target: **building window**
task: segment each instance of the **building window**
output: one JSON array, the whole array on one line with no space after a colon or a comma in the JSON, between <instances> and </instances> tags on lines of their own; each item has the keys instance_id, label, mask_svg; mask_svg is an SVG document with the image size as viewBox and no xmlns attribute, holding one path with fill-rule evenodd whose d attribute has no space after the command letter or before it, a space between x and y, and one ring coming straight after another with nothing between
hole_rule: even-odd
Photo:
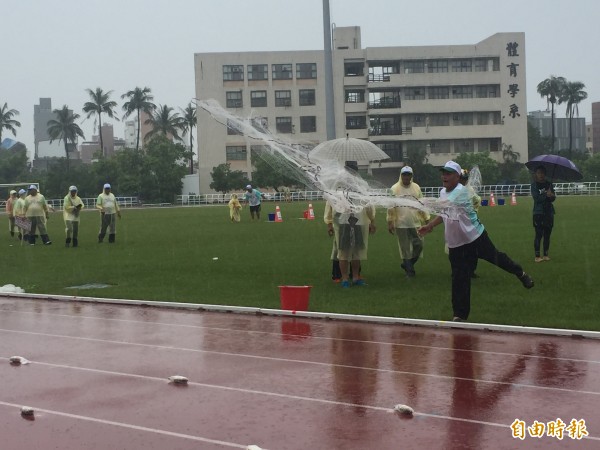
<instances>
[{"instance_id":1,"label":"building window","mask_svg":"<svg viewBox=\"0 0 600 450\"><path fill-rule=\"evenodd\" d=\"M472 86L456 86L452 88L452 98L458 99L471 98L473 97L473 90Z\"/></svg>"},{"instance_id":2,"label":"building window","mask_svg":"<svg viewBox=\"0 0 600 450\"><path fill-rule=\"evenodd\" d=\"M424 100L425 98L425 88L423 87L414 87L416 88L410 87L412 88L405 88L404 92L406 101L407 100Z\"/></svg>"},{"instance_id":3,"label":"building window","mask_svg":"<svg viewBox=\"0 0 600 450\"><path fill-rule=\"evenodd\" d=\"M257 65L247 65L248 76L248 80L268 80L268 64L261 64Z\"/></svg>"},{"instance_id":4,"label":"building window","mask_svg":"<svg viewBox=\"0 0 600 450\"><path fill-rule=\"evenodd\" d=\"M429 87L428 90L429 99L448 99L449 97L449 87Z\"/></svg>"},{"instance_id":5,"label":"building window","mask_svg":"<svg viewBox=\"0 0 600 450\"><path fill-rule=\"evenodd\" d=\"M454 152L457 153L473 153L474 151L474 140L470 139L465 139L463 140L455 140L454 143Z\"/></svg>"},{"instance_id":6,"label":"building window","mask_svg":"<svg viewBox=\"0 0 600 450\"><path fill-rule=\"evenodd\" d=\"M440 153L450 153L451 151L451 141L447 140L432 140L428 145L429 152L433 154Z\"/></svg>"},{"instance_id":7,"label":"building window","mask_svg":"<svg viewBox=\"0 0 600 450\"><path fill-rule=\"evenodd\" d=\"M239 129L235 122L228 119L227 122L227 135L243 135L243 134Z\"/></svg>"},{"instance_id":8,"label":"building window","mask_svg":"<svg viewBox=\"0 0 600 450\"><path fill-rule=\"evenodd\" d=\"M265 91L251 91L251 107L266 107L267 105L267 92Z\"/></svg>"},{"instance_id":9,"label":"building window","mask_svg":"<svg viewBox=\"0 0 600 450\"><path fill-rule=\"evenodd\" d=\"M296 63L296 79L317 79L317 67L316 63Z\"/></svg>"},{"instance_id":10,"label":"building window","mask_svg":"<svg viewBox=\"0 0 600 450\"><path fill-rule=\"evenodd\" d=\"M448 60L430 60L428 63L428 72L431 73L437 73L448 72Z\"/></svg>"},{"instance_id":11,"label":"building window","mask_svg":"<svg viewBox=\"0 0 600 450\"><path fill-rule=\"evenodd\" d=\"M490 122L489 113L487 112L477 112L476 115L476 121L477 125L488 125Z\"/></svg>"},{"instance_id":12,"label":"building window","mask_svg":"<svg viewBox=\"0 0 600 450\"><path fill-rule=\"evenodd\" d=\"M500 69L500 65L499 58L493 58L492 61L492 67L493 71L499 71Z\"/></svg>"},{"instance_id":13,"label":"building window","mask_svg":"<svg viewBox=\"0 0 600 450\"><path fill-rule=\"evenodd\" d=\"M364 76L364 62L346 62L344 65L344 76L351 77L360 76Z\"/></svg>"},{"instance_id":14,"label":"building window","mask_svg":"<svg viewBox=\"0 0 600 450\"><path fill-rule=\"evenodd\" d=\"M425 116L421 114L414 114L416 115L411 115L409 120L410 120L412 128L413 127L425 127L427 122Z\"/></svg>"},{"instance_id":15,"label":"building window","mask_svg":"<svg viewBox=\"0 0 600 450\"><path fill-rule=\"evenodd\" d=\"M365 129L367 128L366 123L366 116L347 116L346 119L346 129Z\"/></svg>"},{"instance_id":16,"label":"building window","mask_svg":"<svg viewBox=\"0 0 600 450\"><path fill-rule=\"evenodd\" d=\"M247 151L246 146L226 146L226 161L246 161L247 157Z\"/></svg>"},{"instance_id":17,"label":"building window","mask_svg":"<svg viewBox=\"0 0 600 450\"><path fill-rule=\"evenodd\" d=\"M282 90L280 91L275 91L275 106L278 107L288 107L292 105L291 98L291 91L289 90Z\"/></svg>"},{"instance_id":18,"label":"building window","mask_svg":"<svg viewBox=\"0 0 600 450\"><path fill-rule=\"evenodd\" d=\"M239 108L243 107L242 92L240 91L230 91L226 92L226 107L229 108Z\"/></svg>"},{"instance_id":19,"label":"building window","mask_svg":"<svg viewBox=\"0 0 600 450\"><path fill-rule=\"evenodd\" d=\"M456 60L452 60L451 62L451 66L452 72L471 72L472 70L472 61L469 59L458 59Z\"/></svg>"},{"instance_id":20,"label":"building window","mask_svg":"<svg viewBox=\"0 0 600 450\"><path fill-rule=\"evenodd\" d=\"M244 80L244 69L243 65L223 65L223 81L237 81Z\"/></svg>"},{"instance_id":21,"label":"building window","mask_svg":"<svg viewBox=\"0 0 600 450\"><path fill-rule=\"evenodd\" d=\"M388 161L395 162L399 162L403 160L403 156L402 147L400 142L387 142L383 143L377 143L376 145L390 157L390 160L386 160Z\"/></svg>"},{"instance_id":22,"label":"building window","mask_svg":"<svg viewBox=\"0 0 600 450\"><path fill-rule=\"evenodd\" d=\"M345 93L345 103L364 103L365 101L365 91L363 90L346 90Z\"/></svg>"},{"instance_id":23,"label":"building window","mask_svg":"<svg viewBox=\"0 0 600 450\"><path fill-rule=\"evenodd\" d=\"M272 80L287 80L293 78L292 69L292 64L272 64Z\"/></svg>"},{"instance_id":24,"label":"building window","mask_svg":"<svg viewBox=\"0 0 600 450\"><path fill-rule=\"evenodd\" d=\"M483 72L487 71L488 61L487 59L475 59L474 62L474 67L473 67L475 72Z\"/></svg>"},{"instance_id":25,"label":"building window","mask_svg":"<svg viewBox=\"0 0 600 450\"><path fill-rule=\"evenodd\" d=\"M414 73L424 73L424 61L420 60L421 61L403 61L403 69L405 74Z\"/></svg>"},{"instance_id":26,"label":"building window","mask_svg":"<svg viewBox=\"0 0 600 450\"><path fill-rule=\"evenodd\" d=\"M316 116L301 116L300 119L300 133L316 132Z\"/></svg>"},{"instance_id":27,"label":"building window","mask_svg":"<svg viewBox=\"0 0 600 450\"><path fill-rule=\"evenodd\" d=\"M475 92L476 98L494 98L499 97L499 85L479 85L475 87Z\"/></svg>"},{"instance_id":28,"label":"building window","mask_svg":"<svg viewBox=\"0 0 600 450\"><path fill-rule=\"evenodd\" d=\"M454 113L453 115L453 119L454 125L473 125L473 113L467 112L465 113Z\"/></svg>"},{"instance_id":29,"label":"building window","mask_svg":"<svg viewBox=\"0 0 600 450\"><path fill-rule=\"evenodd\" d=\"M293 132L292 119L291 117L277 117L276 120L276 129L277 133L283 133L290 134Z\"/></svg>"},{"instance_id":30,"label":"building window","mask_svg":"<svg viewBox=\"0 0 600 450\"><path fill-rule=\"evenodd\" d=\"M315 105L316 101L315 100L315 90L313 89L300 89L299 92L299 105L302 106L308 106Z\"/></svg>"},{"instance_id":31,"label":"building window","mask_svg":"<svg viewBox=\"0 0 600 450\"><path fill-rule=\"evenodd\" d=\"M450 115L448 114L433 114L429 116L429 125L432 126L449 126L450 119Z\"/></svg>"},{"instance_id":32,"label":"building window","mask_svg":"<svg viewBox=\"0 0 600 450\"><path fill-rule=\"evenodd\" d=\"M257 130L261 132L268 132L268 118L266 117L255 117L251 119L251 125Z\"/></svg>"}]
</instances>

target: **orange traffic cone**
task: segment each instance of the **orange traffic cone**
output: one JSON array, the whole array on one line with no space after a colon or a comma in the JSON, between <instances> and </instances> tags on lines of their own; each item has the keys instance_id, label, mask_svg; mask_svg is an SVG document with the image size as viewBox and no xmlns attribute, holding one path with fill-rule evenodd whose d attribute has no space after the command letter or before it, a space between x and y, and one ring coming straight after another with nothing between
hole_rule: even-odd
<instances>
[{"instance_id":1,"label":"orange traffic cone","mask_svg":"<svg viewBox=\"0 0 600 450\"><path fill-rule=\"evenodd\" d=\"M511 198L511 205L517 205L516 193L514 192L513 191Z\"/></svg>"},{"instance_id":2,"label":"orange traffic cone","mask_svg":"<svg viewBox=\"0 0 600 450\"><path fill-rule=\"evenodd\" d=\"M315 218L314 210L312 205L313 204L309 203L308 211L308 215L307 220L314 220Z\"/></svg>"},{"instance_id":3,"label":"orange traffic cone","mask_svg":"<svg viewBox=\"0 0 600 450\"><path fill-rule=\"evenodd\" d=\"M492 191L490 194L490 197L489 206L494 207L492 206L496 206L496 204L494 194Z\"/></svg>"},{"instance_id":4,"label":"orange traffic cone","mask_svg":"<svg viewBox=\"0 0 600 450\"><path fill-rule=\"evenodd\" d=\"M281 211L279 206L277 204L275 214L275 222L283 222Z\"/></svg>"}]
</instances>

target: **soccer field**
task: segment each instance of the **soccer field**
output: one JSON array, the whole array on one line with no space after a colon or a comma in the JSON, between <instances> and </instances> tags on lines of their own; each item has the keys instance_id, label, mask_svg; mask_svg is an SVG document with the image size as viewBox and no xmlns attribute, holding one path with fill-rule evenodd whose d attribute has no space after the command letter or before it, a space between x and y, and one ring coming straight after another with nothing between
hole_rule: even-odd
<instances>
[{"instance_id":1,"label":"soccer field","mask_svg":"<svg viewBox=\"0 0 600 450\"><path fill-rule=\"evenodd\" d=\"M83 211L79 248L65 248L62 212L52 213L48 225L53 246L22 246L6 232L7 217L0 243L4 249L0 265L1 285L12 283L31 293L40 293L279 308L279 285L311 285L310 310L331 312L442 320L451 320L450 289L450 266L444 251L442 226L426 237L424 256L416 265L417 275L413 280L404 277L395 237L388 233L383 209L377 213L377 233L369 239L369 260L363 263L363 275L369 286L343 290L331 281L331 242L322 219L324 203L314 203L316 221L301 220L306 203L281 204L283 223L267 222L267 214L275 211L275 203L264 203L261 222L251 222L247 208L242 210L242 223L229 223L227 205L181 208L127 209L117 224L117 244L97 243L99 216L96 211ZM480 216L496 246L523 265L537 283L532 290L525 290L517 279L482 260L477 271L480 277L472 282L472 322L580 329L600 331L600 308L594 282L600 256L597 228L600 218L600 197L558 197L555 204L557 212L549 262L534 263L531 199L518 197L518 206L481 207ZM94 283L110 285L101 289L71 288Z\"/></svg>"}]
</instances>

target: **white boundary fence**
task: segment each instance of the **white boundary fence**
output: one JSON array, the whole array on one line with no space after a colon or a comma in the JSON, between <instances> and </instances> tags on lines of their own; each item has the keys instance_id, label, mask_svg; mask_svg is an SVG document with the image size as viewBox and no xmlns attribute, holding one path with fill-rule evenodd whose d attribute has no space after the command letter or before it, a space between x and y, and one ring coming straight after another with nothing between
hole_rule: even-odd
<instances>
[{"instance_id":1,"label":"white boundary fence","mask_svg":"<svg viewBox=\"0 0 600 450\"><path fill-rule=\"evenodd\" d=\"M496 197L510 197L513 192L518 196L530 196L531 184L515 184L513 185L490 185L482 186L478 194L484 197L488 197L493 191ZM554 183L556 193L561 196L566 195L600 195L600 182L587 182L583 183ZM180 206L186 206L220 204L226 203L230 200L231 194L220 194L185 195L177 196L175 205ZM296 191L291 193L290 198L291 201L311 201L324 199L321 191ZM438 197L442 186L437 187L421 187L424 197ZM265 194L264 201L272 201L285 202L284 193L271 192ZM241 198L245 194L243 193L235 193ZM378 193L385 194L386 190L382 190Z\"/></svg>"}]
</instances>

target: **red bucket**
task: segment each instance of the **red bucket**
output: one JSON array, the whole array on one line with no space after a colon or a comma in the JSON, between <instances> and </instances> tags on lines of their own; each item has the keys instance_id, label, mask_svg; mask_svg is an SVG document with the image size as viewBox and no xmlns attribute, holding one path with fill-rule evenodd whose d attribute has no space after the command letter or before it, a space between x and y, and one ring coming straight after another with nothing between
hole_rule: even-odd
<instances>
[{"instance_id":1,"label":"red bucket","mask_svg":"<svg viewBox=\"0 0 600 450\"><path fill-rule=\"evenodd\" d=\"M310 211L307 210L303 211L303 215L304 219L308 219L309 217L309 212Z\"/></svg>"},{"instance_id":2,"label":"red bucket","mask_svg":"<svg viewBox=\"0 0 600 450\"><path fill-rule=\"evenodd\" d=\"M313 286L279 286L280 292L281 309L295 311L307 311L309 303L310 290Z\"/></svg>"}]
</instances>

